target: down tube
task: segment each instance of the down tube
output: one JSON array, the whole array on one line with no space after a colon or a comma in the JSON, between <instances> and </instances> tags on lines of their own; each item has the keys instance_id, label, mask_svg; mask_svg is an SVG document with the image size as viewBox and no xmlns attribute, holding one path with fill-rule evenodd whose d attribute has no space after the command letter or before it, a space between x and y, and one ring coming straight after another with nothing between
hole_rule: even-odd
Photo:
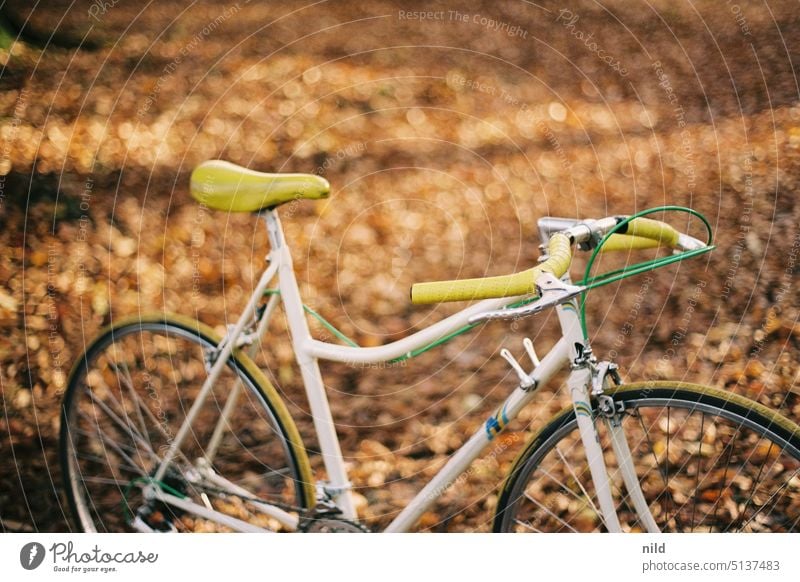
<instances>
[{"instance_id":1,"label":"down tube","mask_svg":"<svg viewBox=\"0 0 800 582\"><path fill-rule=\"evenodd\" d=\"M493 416L489 418L451 458L433 479L426 485L391 523L385 531L390 533L408 531L431 504L451 486L454 481L458 478L503 428L518 415L522 408L529 403L538 388L548 381L552 376L568 362L568 349L566 340L562 338L542 360L540 365L529 375L536 383L536 389L526 391L519 387L515 389Z\"/></svg>"}]
</instances>

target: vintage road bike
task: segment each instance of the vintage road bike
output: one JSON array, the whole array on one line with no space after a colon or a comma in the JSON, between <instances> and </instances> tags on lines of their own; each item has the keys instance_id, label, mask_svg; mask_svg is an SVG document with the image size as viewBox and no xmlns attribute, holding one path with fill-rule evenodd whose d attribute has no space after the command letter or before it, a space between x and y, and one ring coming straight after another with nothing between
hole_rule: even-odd
<instances>
[{"instance_id":1,"label":"vintage road bike","mask_svg":"<svg viewBox=\"0 0 800 582\"><path fill-rule=\"evenodd\" d=\"M573 403L529 439L500 486L492 528L499 532L725 532L784 532L797 530L800 517L800 427L762 404L720 389L675 381L622 382L616 364L598 360L590 349L584 308L587 291L712 250L711 229L703 215L684 207L665 207L595 220L543 218L538 222L543 254L538 265L513 275L417 284L410 290L413 303L481 300L405 338L379 347L359 347L303 303L276 207L285 202L328 197L329 185L320 175L259 173L222 161L207 161L194 170L190 192L205 208L256 213L265 221L271 247L266 267L238 321L221 338L197 320L164 314L140 315L112 324L90 343L72 370L62 408L61 456L66 492L77 525L85 531L312 531L349 532L368 531L358 519L318 360L365 364L406 360L474 327L496 320L509 322L555 308L562 338L540 360L529 338L523 341L530 372L505 348L500 352L519 377L507 398L386 528L389 533L412 530L422 515L561 369L569 369L565 387ZM283 307L327 478L316 481L300 434L280 394L253 361L279 304ZM654 258L598 275L590 274L599 252L656 249ZM647 215L670 212L706 227L704 242ZM574 249L590 252L583 279L574 283L569 275ZM308 316L319 317L341 344L312 338Z\"/></svg>"}]
</instances>

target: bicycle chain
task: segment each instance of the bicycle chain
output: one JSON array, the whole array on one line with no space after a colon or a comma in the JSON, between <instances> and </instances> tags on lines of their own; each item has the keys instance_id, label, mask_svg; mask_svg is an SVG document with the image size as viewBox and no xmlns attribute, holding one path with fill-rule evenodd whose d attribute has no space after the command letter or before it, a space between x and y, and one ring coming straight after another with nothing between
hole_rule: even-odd
<instances>
[{"instance_id":1,"label":"bicycle chain","mask_svg":"<svg viewBox=\"0 0 800 582\"><path fill-rule=\"evenodd\" d=\"M370 529L358 522L340 517L341 511L335 506L326 502L318 503L316 507L309 511L309 510L278 501L274 501L232 493L226 490L206 485L199 485L198 489L220 495L232 495L244 501L260 503L268 503L285 511L292 511L298 513L300 517L297 531L307 533L371 533Z\"/></svg>"}]
</instances>

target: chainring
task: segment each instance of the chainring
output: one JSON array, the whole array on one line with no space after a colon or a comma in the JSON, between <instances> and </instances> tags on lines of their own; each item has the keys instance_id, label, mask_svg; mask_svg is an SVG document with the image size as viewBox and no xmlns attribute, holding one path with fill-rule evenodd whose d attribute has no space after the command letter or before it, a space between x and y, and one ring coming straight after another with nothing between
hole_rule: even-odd
<instances>
[{"instance_id":1,"label":"chainring","mask_svg":"<svg viewBox=\"0 0 800 582\"><path fill-rule=\"evenodd\" d=\"M299 531L306 533L370 533L370 530L365 526L353 521L333 516L327 517L320 516L316 518L310 517L306 519L300 524Z\"/></svg>"}]
</instances>

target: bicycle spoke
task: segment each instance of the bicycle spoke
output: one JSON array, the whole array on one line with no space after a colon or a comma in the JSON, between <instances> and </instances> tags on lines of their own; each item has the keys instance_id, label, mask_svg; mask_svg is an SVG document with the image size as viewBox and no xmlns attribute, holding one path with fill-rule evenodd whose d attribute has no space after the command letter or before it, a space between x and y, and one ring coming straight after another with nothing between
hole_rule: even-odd
<instances>
[{"instance_id":1,"label":"bicycle spoke","mask_svg":"<svg viewBox=\"0 0 800 582\"><path fill-rule=\"evenodd\" d=\"M753 500L756 491L760 482L766 463L762 463L759 468L759 471L754 481L751 486L751 491L749 496L745 503L741 513L743 516L746 515L748 509ZM765 456L768 459L775 443L770 442L770 446ZM730 530L730 526L724 531L727 532ZM760 438L758 442L760 443L764 438Z\"/></svg>"},{"instance_id":2,"label":"bicycle spoke","mask_svg":"<svg viewBox=\"0 0 800 582\"><path fill-rule=\"evenodd\" d=\"M161 423L144 403L142 406L153 424L154 424L167 442L171 441L172 437L163 427ZM124 406L115 397L112 390L105 381L101 379L102 386L107 392L109 397L113 402L117 408L123 411L125 410ZM187 458L183 452L179 449L176 453L187 465L192 465L192 462ZM94 401L95 397L88 386L92 400ZM124 426L131 426L128 424L120 423ZM152 442L148 435L148 442ZM146 428L144 433L147 433ZM156 456L157 459L161 460Z\"/></svg>"},{"instance_id":3,"label":"bicycle spoke","mask_svg":"<svg viewBox=\"0 0 800 582\"><path fill-rule=\"evenodd\" d=\"M789 531L795 531L795 527L799 524L800 524L800 515L798 515L798 518L793 521L791 526L789 529Z\"/></svg>"},{"instance_id":4,"label":"bicycle spoke","mask_svg":"<svg viewBox=\"0 0 800 582\"><path fill-rule=\"evenodd\" d=\"M667 481L663 473L660 468L660 463L658 462L658 458L655 452L655 449L651 440L649 436L649 431L645 427L641 415L637 413L636 417L637 416L641 426L651 452L654 462L654 467L658 468L658 471L661 476L664 483L665 489L667 486Z\"/></svg>"},{"instance_id":5,"label":"bicycle spoke","mask_svg":"<svg viewBox=\"0 0 800 582\"><path fill-rule=\"evenodd\" d=\"M530 524L521 520L517 519L514 520L514 521L527 529L536 533L542 533L541 531Z\"/></svg>"},{"instance_id":6,"label":"bicycle spoke","mask_svg":"<svg viewBox=\"0 0 800 582\"><path fill-rule=\"evenodd\" d=\"M107 461L106 459L96 456L83 453L83 454L75 453L76 458L96 463L100 465L104 465ZM122 470L126 470L132 472L138 472L139 470L135 467L120 464L116 466Z\"/></svg>"},{"instance_id":7,"label":"bicycle spoke","mask_svg":"<svg viewBox=\"0 0 800 582\"><path fill-rule=\"evenodd\" d=\"M148 407L145 406L144 409L151 421L157 428L167 442L171 441L173 437L168 434L159 421ZM182 450L179 449L176 453L187 465L192 465L191 461L186 457Z\"/></svg>"},{"instance_id":8,"label":"bicycle spoke","mask_svg":"<svg viewBox=\"0 0 800 582\"><path fill-rule=\"evenodd\" d=\"M592 501L591 498L580 480L576 474L572 465L564 456L561 450L556 445L555 449L558 455L583 493L587 502L603 524L605 525L604 519L599 510ZM561 485L574 496L578 498L575 494L564 485Z\"/></svg>"},{"instance_id":9,"label":"bicycle spoke","mask_svg":"<svg viewBox=\"0 0 800 582\"><path fill-rule=\"evenodd\" d=\"M139 453L138 449L128 444L112 441L119 447L127 452L132 455L138 455ZM89 438L93 438L96 436L95 433L90 431L79 428L73 428L70 432ZM91 418L87 415L84 414L84 417L91 422Z\"/></svg>"},{"instance_id":10,"label":"bicycle spoke","mask_svg":"<svg viewBox=\"0 0 800 582\"><path fill-rule=\"evenodd\" d=\"M561 518L559 517L546 507L527 493L524 493L525 498L537 506L548 514L566 527L574 533L578 533L576 530Z\"/></svg>"},{"instance_id":11,"label":"bicycle spoke","mask_svg":"<svg viewBox=\"0 0 800 582\"><path fill-rule=\"evenodd\" d=\"M659 463L657 454L656 454L655 449L648 430L645 426L641 415L637 411L636 415L638 419L654 461L654 466L657 470L664 484L664 490L655 500L657 503L661 497L662 499L662 510L663 508L663 495L666 495L668 490L668 484L666 476ZM654 421L653 424L654 426L657 421Z\"/></svg>"},{"instance_id":12,"label":"bicycle spoke","mask_svg":"<svg viewBox=\"0 0 800 582\"><path fill-rule=\"evenodd\" d=\"M622 428L630 445L633 470L658 529L662 531L722 531L792 532L800 522L798 499L800 495L800 453L797 428L786 441L781 432L793 426L777 415L751 405L745 400L731 398L725 391L685 385L667 389L649 383L619 391L626 415ZM587 459L572 449L580 435L577 417L559 417L543 428L538 446L528 450L509 481L511 495L502 499L495 527L502 531L532 531L526 524L548 532L577 530L584 531L596 527L602 514L591 505L592 481L585 478L589 467ZM608 457L606 463L612 492L623 529L637 530L641 516L618 485L620 467ZM598 434L604 451L608 451L607 435L602 432Z\"/></svg>"},{"instance_id":13,"label":"bicycle spoke","mask_svg":"<svg viewBox=\"0 0 800 582\"><path fill-rule=\"evenodd\" d=\"M701 422L699 435L700 439L699 440L698 457L696 471L695 487L693 495L693 504L691 516L691 528L690 532L694 532L694 518L697 504L702 458L702 449L704 434L705 413L701 413Z\"/></svg>"},{"instance_id":14,"label":"bicycle spoke","mask_svg":"<svg viewBox=\"0 0 800 582\"><path fill-rule=\"evenodd\" d=\"M117 424L122 430L126 434L131 437L134 441L139 443L152 458L157 461L160 461L159 457L155 453L148 442L131 427L129 423L127 424L122 421L105 403L95 397L91 389L88 391L92 403L100 407L102 411Z\"/></svg>"},{"instance_id":15,"label":"bicycle spoke","mask_svg":"<svg viewBox=\"0 0 800 582\"><path fill-rule=\"evenodd\" d=\"M90 483L107 484L114 485L120 487L124 487L130 484L132 481L120 481L116 479L112 478L94 477L87 476L82 478L83 483Z\"/></svg>"},{"instance_id":16,"label":"bicycle spoke","mask_svg":"<svg viewBox=\"0 0 800 582\"><path fill-rule=\"evenodd\" d=\"M719 508L726 488L728 470L730 465L730 461L732 457L734 448L734 444L740 432L739 426L736 431L736 432L728 443L728 455L726 464L723 475L722 486L720 489L720 493L714 504L714 510L713 523L716 524L718 517Z\"/></svg>"},{"instance_id":17,"label":"bicycle spoke","mask_svg":"<svg viewBox=\"0 0 800 582\"><path fill-rule=\"evenodd\" d=\"M133 383L127 364L123 363L124 369L124 376L117 375L118 380L121 380L126 386L132 397L142 432L142 436L147 439L149 445L152 451L152 443L141 410L144 405L135 390ZM111 365L113 369L118 370L118 365L112 362Z\"/></svg>"},{"instance_id":18,"label":"bicycle spoke","mask_svg":"<svg viewBox=\"0 0 800 582\"><path fill-rule=\"evenodd\" d=\"M779 456L776 456L769 468L767 469L766 474L769 475L776 467L779 463ZM784 484L788 490L789 484L794 476L798 475L800 472L800 468L798 468L792 476L788 479L784 480ZM781 493L781 496L776 499L773 504L773 508L779 500L783 497L783 493ZM780 492L778 489L773 496ZM777 472L780 473L780 470Z\"/></svg>"},{"instance_id":19,"label":"bicycle spoke","mask_svg":"<svg viewBox=\"0 0 800 582\"><path fill-rule=\"evenodd\" d=\"M161 467L164 448L171 444L185 422L185 416L209 372L203 354L218 343L204 335L205 331L159 317L121 324L96 340L91 351L83 355L67 387L66 434L74 436L72 442L65 440L69 456L65 467L68 477L68 490L79 523L84 529L102 531L130 531L135 528L119 509L119 503L105 507L104 503L131 492L147 510L142 514L147 528L163 531L188 528L172 510L165 510L157 500L144 499L130 483L152 482L154 471ZM157 486L192 508L221 515L226 512L251 526L262 528L268 519L277 529L265 506L302 509L314 502L305 485L312 477L306 473L302 450L292 443L273 412L282 404L233 355L189 430L185 440ZM229 401L233 383L239 384L242 397L229 406L223 442L214 459L214 469L229 485L228 490L209 488L201 477L205 466L199 465L219 411ZM198 516L191 518L197 530L228 529Z\"/></svg>"},{"instance_id":20,"label":"bicycle spoke","mask_svg":"<svg viewBox=\"0 0 800 582\"><path fill-rule=\"evenodd\" d=\"M97 425L97 432L103 442L105 443L113 449L125 460L132 466L138 467L137 463L129 456L128 456L116 442L109 437ZM80 411L81 416L91 423L91 419L84 411ZM142 476L146 476L146 474L140 467L138 470Z\"/></svg>"},{"instance_id":21,"label":"bicycle spoke","mask_svg":"<svg viewBox=\"0 0 800 582\"><path fill-rule=\"evenodd\" d=\"M783 483L759 508L748 520L744 525L743 523L742 529L748 525L767 505L774 497L787 488L791 480L799 475L800 475L800 468L794 471L794 474L789 479L785 479ZM775 504L780 499L779 498L775 500Z\"/></svg>"},{"instance_id":22,"label":"bicycle spoke","mask_svg":"<svg viewBox=\"0 0 800 582\"><path fill-rule=\"evenodd\" d=\"M665 478L665 494L663 498L664 510L666 518L665 522L669 524L669 518L671 506L671 493L669 489L669 482L670 478L669 467L670 437L670 406L666 406L667 414L666 443L665 466L664 472Z\"/></svg>"},{"instance_id":23,"label":"bicycle spoke","mask_svg":"<svg viewBox=\"0 0 800 582\"><path fill-rule=\"evenodd\" d=\"M238 485L244 487L244 484L259 479L264 479L269 480L275 478L282 480L292 472L288 466L282 469L271 469L263 473L250 475L245 476L235 481L230 481Z\"/></svg>"},{"instance_id":24,"label":"bicycle spoke","mask_svg":"<svg viewBox=\"0 0 800 582\"><path fill-rule=\"evenodd\" d=\"M101 387L105 390L106 394L116 408L121 411L127 416L124 405L115 397L112 388L100 377ZM92 387L87 385L86 389L93 403L99 402L96 398ZM119 420L117 421L120 425L125 427L125 432L134 430L129 423L124 423ZM141 435L140 434L141 439L145 438ZM152 446L148 445L152 451ZM148 437L148 442L150 442L149 435Z\"/></svg>"},{"instance_id":25,"label":"bicycle spoke","mask_svg":"<svg viewBox=\"0 0 800 582\"><path fill-rule=\"evenodd\" d=\"M588 496L585 498L580 497L565 484L551 473L544 469L542 469L542 474L552 480L561 488L581 503L579 510L589 506L604 525L602 517L591 501Z\"/></svg>"}]
</instances>

